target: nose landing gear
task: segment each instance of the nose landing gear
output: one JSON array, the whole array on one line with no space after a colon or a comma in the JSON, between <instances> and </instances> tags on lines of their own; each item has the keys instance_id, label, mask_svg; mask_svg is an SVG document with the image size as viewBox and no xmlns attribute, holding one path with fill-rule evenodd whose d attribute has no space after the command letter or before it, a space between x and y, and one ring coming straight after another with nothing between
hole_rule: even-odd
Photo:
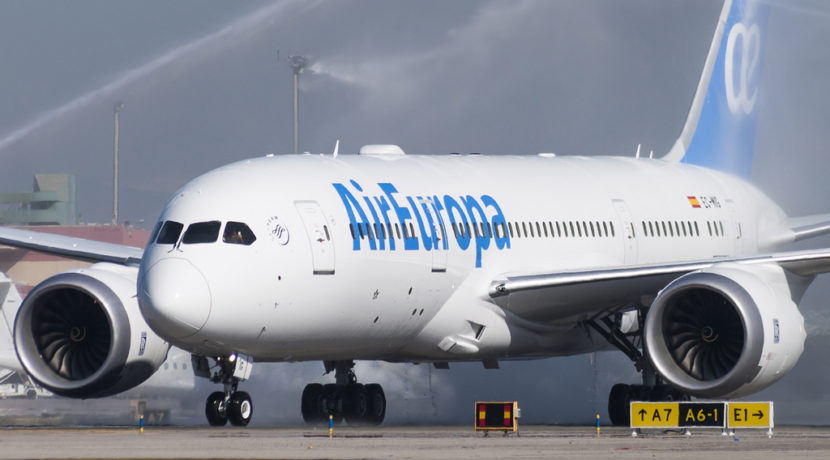
<instances>
[{"instance_id":1,"label":"nose landing gear","mask_svg":"<svg viewBox=\"0 0 830 460\"><path fill-rule=\"evenodd\" d=\"M253 405L250 395L246 392L237 390L239 382L246 379L250 376L250 360L242 356L233 355L229 357L216 359L218 369L210 378L211 382L223 384L225 390L211 393L207 399L205 410L206 417L210 426L224 426L229 420L232 426L246 426L250 423L253 412ZM194 358L194 370L198 373L203 372L207 363L204 357Z\"/></svg>"},{"instance_id":2,"label":"nose landing gear","mask_svg":"<svg viewBox=\"0 0 830 460\"><path fill-rule=\"evenodd\" d=\"M378 384L358 384L353 369L354 361L324 361L327 374L334 369L336 383L324 385L314 383L307 385L303 391L301 409L304 420L310 424L326 422L331 414L335 422L339 422L344 419L351 425L380 425L385 417L386 405L386 399L382 387Z\"/></svg>"}]
</instances>

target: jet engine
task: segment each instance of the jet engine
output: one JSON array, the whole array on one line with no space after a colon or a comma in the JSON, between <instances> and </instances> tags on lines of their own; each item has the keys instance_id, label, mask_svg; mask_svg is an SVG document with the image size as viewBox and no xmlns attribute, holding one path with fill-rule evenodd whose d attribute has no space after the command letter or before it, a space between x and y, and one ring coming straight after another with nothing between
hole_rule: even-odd
<instances>
[{"instance_id":1,"label":"jet engine","mask_svg":"<svg viewBox=\"0 0 830 460\"><path fill-rule=\"evenodd\" d=\"M655 299L647 315L644 327L645 346L651 361L657 370L670 384L692 396L714 398L743 396L759 391L775 382L793 367L802 353L806 336L803 319L793 300L785 271L777 265L744 265L725 263L679 277L662 290Z\"/></svg>"},{"instance_id":2,"label":"jet engine","mask_svg":"<svg viewBox=\"0 0 830 460\"><path fill-rule=\"evenodd\" d=\"M35 287L28 295L18 311L15 321L14 341L19 360L30 376L45 388L58 395L80 398L101 397L118 393L136 386L151 376L166 359L169 344L160 338L149 328L141 314L136 299L136 268L100 263L87 268L75 270L52 276Z\"/></svg>"}]
</instances>

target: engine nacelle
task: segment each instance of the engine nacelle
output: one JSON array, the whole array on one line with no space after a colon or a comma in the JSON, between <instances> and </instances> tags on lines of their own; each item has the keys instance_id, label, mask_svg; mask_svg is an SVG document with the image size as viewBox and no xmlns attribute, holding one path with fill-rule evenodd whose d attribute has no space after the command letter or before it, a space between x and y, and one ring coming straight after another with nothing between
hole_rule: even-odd
<instances>
[{"instance_id":1,"label":"engine nacelle","mask_svg":"<svg viewBox=\"0 0 830 460\"><path fill-rule=\"evenodd\" d=\"M693 396L714 398L737 397L757 392L778 380L793 367L802 353L806 335L803 318L792 299L789 285L783 269L776 265L744 265L725 263L682 276L671 283L658 294L647 315L644 327L646 348L651 361L659 373L673 386Z\"/></svg>"},{"instance_id":2,"label":"engine nacelle","mask_svg":"<svg viewBox=\"0 0 830 460\"><path fill-rule=\"evenodd\" d=\"M52 276L35 287L28 295L18 311L15 321L14 341L19 360L29 375L45 388L56 394L69 397L84 398L109 396L129 389L141 383L151 376L165 360L170 346L149 328L139 310L136 295L137 268L101 263L88 268L75 270Z\"/></svg>"}]
</instances>

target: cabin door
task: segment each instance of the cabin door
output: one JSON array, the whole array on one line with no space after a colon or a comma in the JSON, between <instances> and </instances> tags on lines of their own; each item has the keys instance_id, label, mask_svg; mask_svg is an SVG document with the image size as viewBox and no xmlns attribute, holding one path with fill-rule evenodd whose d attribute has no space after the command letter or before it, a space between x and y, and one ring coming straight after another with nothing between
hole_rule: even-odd
<instances>
[{"instance_id":1,"label":"cabin door","mask_svg":"<svg viewBox=\"0 0 830 460\"><path fill-rule=\"evenodd\" d=\"M294 203L298 210L305 227L311 251L313 266L313 273L317 275L330 275L335 273L335 264L333 242L329 224L318 203L313 201L299 201Z\"/></svg>"}]
</instances>

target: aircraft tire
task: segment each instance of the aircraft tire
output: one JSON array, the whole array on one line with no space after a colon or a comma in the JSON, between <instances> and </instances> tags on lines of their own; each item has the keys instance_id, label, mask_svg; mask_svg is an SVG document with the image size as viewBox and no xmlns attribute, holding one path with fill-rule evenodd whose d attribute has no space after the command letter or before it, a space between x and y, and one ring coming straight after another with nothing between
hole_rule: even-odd
<instances>
[{"instance_id":1,"label":"aircraft tire","mask_svg":"<svg viewBox=\"0 0 830 460\"><path fill-rule=\"evenodd\" d=\"M325 384L320 406L324 420L328 420L329 415L332 415L334 424L339 424L343 419L343 413L341 409L343 405L342 402L343 393L342 389L335 384Z\"/></svg>"},{"instance_id":2,"label":"aircraft tire","mask_svg":"<svg viewBox=\"0 0 830 460\"><path fill-rule=\"evenodd\" d=\"M609 416L613 425L618 426L628 425L630 422L630 403L632 396L632 386L620 383L613 386L610 392L608 406L608 410Z\"/></svg>"},{"instance_id":3,"label":"aircraft tire","mask_svg":"<svg viewBox=\"0 0 830 460\"><path fill-rule=\"evenodd\" d=\"M206 417L210 426L224 426L228 420L228 411L226 410L224 398L224 393L216 391L210 394L207 400L205 412L206 413Z\"/></svg>"},{"instance_id":4,"label":"aircraft tire","mask_svg":"<svg viewBox=\"0 0 830 460\"><path fill-rule=\"evenodd\" d=\"M366 418L366 422L368 425L377 426L381 424L385 418L386 402L385 394L380 384L368 384L365 386L368 402L368 412Z\"/></svg>"},{"instance_id":5,"label":"aircraft tire","mask_svg":"<svg viewBox=\"0 0 830 460\"><path fill-rule=\"evenodd\" d=\"M322 398L324 391L323 385L317 383L307 384L304 389L301 400L301 411L304 421L309 424L321 423L326 418L322 406Z\"/></svg>"},{"instance_id":6,"label":"aircraft tire","mask_svg":"<svg viewBox=\"0 0 830 460\"><path fill-rule=\"evenodd\" d=\"M366 388L361 384L350 384L342 394L343 410L347 423L351 425L359 425L365 423L369 410L369 403Z\"/></svg>"},{"instance_id":7,"label":"aircraft tire","mask_svg":"<svg viewBox=\"0 0 830 460\"><path fill-rule=\"evenodd\" d=\"M247 426L250 422L253 412L253 407L251 397L247 392L241 391L232 394L228 402L227 417L233 426Z\"/></svg>"}]
</instances>

